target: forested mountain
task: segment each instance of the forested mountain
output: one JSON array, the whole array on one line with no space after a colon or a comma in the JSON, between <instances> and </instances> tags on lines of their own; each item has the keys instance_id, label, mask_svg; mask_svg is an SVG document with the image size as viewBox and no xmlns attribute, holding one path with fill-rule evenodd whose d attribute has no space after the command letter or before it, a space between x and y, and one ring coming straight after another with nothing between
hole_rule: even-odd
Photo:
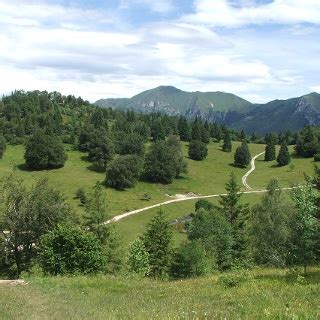
<instances>
[{"instance_id":1,"label":"forested mountain","mask_svg":"<svg viewBox=\"0 0 320 320\"><path fill-rule=\"evenodd\" d=\"M211 122L221 123L236 129L242 129L249 133L254 133L263 134L269 132L276 132L288 130L296 131L307 125L315 125L320 124L320 95L317 93L311 93L301 97L284 100L275 100L265 104L253 104L233 94L221 92L186 92L173 87L162 86L157 88L145 91L129 99L103 99L99 100L95 103L97 106L136 110L144 112L152 112L156 111L171 114L183 115L190 119L200 117Z\"/></svg>"}]
</instances>

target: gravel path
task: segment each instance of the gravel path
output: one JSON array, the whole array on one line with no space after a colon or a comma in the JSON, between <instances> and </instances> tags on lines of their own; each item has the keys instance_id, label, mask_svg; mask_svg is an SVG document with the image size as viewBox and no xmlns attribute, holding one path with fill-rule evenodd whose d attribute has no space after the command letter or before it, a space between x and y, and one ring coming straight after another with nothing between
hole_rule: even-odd
<instances>
[{"instance_id":1,"label":"gravel path","mask_svg":"<svg viewBox=\"0 0 320 320\"><path fill-rule=\"evenodd\" d=\"M263 152L253 157L251 161L251 168L242 178L242 183L247 189L251 190L252 188L248 185L247 180L248 176L255 170L255 160L260 156L264 154L266 152Z\"/></svg>"}]
</instances>

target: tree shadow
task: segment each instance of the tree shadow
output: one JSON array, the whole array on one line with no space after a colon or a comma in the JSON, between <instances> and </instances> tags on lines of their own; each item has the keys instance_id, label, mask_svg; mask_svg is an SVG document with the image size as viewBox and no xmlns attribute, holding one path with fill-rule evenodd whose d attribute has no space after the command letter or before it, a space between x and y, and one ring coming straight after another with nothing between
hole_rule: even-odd
<instances>
[{"instance_id":1,"label":"tree shadow","mask_svg":"<svg viewBox=\"0 0 320 320\"><path fill-rule=\"evenodd\" d=\"M303 281L299 283L303 285L314 284L319 284L320 282L320 269L307 271L306 275L303 273L302 266L301 269L299 273L295 275L291 274L290 275L289 269L283 269L287 271L287 274L268 274L258 275L254 277L255 279L260 280L267 280L280 282L285 283L297 283L297 279L298 275L303 277Z\"/></svg>"},{"instance_id":2,"label":"tree shadow","mask_svg":"<svg viewBox=\"0 0 320 320\"><path fill-rule=\"evenodd\" d=\"M233 163L229 163L228 165L234 168L240 169L244 169L247 167L241 167Z\"/></svg>"},{"instance_id":3,"label":"tree shadow","mask_svg":"<svg viewBox=\"0 0 320 320\"><path fill-rule=\"evenodd\" d=\"M94 165L96 164L92 164L86 167L89 171L90 171L98 173L105 173L106 171L105 169L99 168L101 167Z\"/></svg>"},{"instance_id":4,"label":"tree shadow","mask_svg":"<svg viewBox=\"0 0 320 320\"><path fill-rule=\"evenodd\" d=\"M53 168L37 169L30 168L24 163L22 164L16 165L16 169L17 167L20 171L31 172L36 172L51 171L61 169L62 167L57 168Z\"/></svg>"}]
</instances>

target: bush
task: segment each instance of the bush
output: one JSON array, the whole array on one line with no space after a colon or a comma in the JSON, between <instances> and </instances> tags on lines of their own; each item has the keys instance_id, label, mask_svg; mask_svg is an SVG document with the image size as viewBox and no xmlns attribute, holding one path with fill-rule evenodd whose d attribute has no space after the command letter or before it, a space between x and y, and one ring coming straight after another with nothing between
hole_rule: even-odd
<instances>
[{"instance_id":1,"label":"bush","mask_svg":"<svg viewBox=\"0 0 320 320\"><path fill-rule=\"evenodd\" d=\"M212 203L207 200L203 199L199 199L195 204L195 211L197 211L202 208L206 210L207 211L211 210L214 207Z\"/></svg>"},{"instance_id":2,"label":"bush","mask_svg":"<svg viewBox=\"0 0 320 320\"><path fill-rule=\"evenodd\" d=\"M76 198L80 200L80 203L84 205L85 203L86 205L87 199L87 198L84 188L80 187L82 188L77 189L76 194Z\"/></svg>"},{"instance_id":3,"label":"bush","mask_svg":"<svg viewBox=\"0 0 320 320\"><path fill-rule=\"evenodd\" d=\"M60 275L80 273L81 274L88 274L95 273L103 269L104 263L102 252L102 249L98 240L94 235L73 227L63 226L58 226L57 228L42 237L40 244L40 251L39 260L44 272L53 275Z\"/></svg>"},{"instance_id":4,"label":"bush","mask_svg":"<svg viewBox=\"0 0 320 320\"><path fill-rule=\"evenodd\" d=\"M67 156L64 150L64 147L61 141L58 137L48 135L41 131L38 131L30 138L26 145L25 155L24 155L28 168L37 170L59 168L63 167L67 158Z\"/></svg>"},{"instance_id":5,"label":"bush","mask_svg":"<svg viewBox=\"0 0 320 320\"><path fill-rule=\"evenodd\" d=\"M149 253L147 252L143 242L141 239L137 239L131 243L129 247L128 262L129 271L139 275L142 276L146 276L150 273Z\"/></svg>"},{"instance_id":6,"label":"bush","mask_svg":"<svg viewBox=\"0 0 320 320\"><path fill-rule=\"evenodd\" d=\"M188 154L191 159L199 161L203 160L207 157L208 151L207 145L203 142L198 140L194 140L189 143L189 147Z\"/></svg>"},{"instance_id":7,"label":"bush","mask_svg":"<svg viewBox=\"0 0 320 320\"><path fill-rule=\"evenodd\" d=\"M246 282L249 278L249 274L247 270L237 270L239 271L225 273L220 276L219 278L219 282L223 284L226 288L231 288L237 286L242 283Z\"/></svg>"},{"instance_id":8,"label":"bush","mask_svg":"<svg viewBox=\"0 0 320 320\"><path fill-rule=\"evenodd\" d=\"M209 262L206 256L206 253L203 247L200 243L194 241L181 245L175 253L173 258L173 262L171 268L171 273L172 277L177 278L187 278L191 277L202 276L206 274L209 270Z\"/></svg>"},{"instance_id":9,"label":"bush","mask_svg":"<svg viewBox=\"0 0 320 320\"><path fill-rule=\"evenodd\" d=\"M124 156L119 156L113 160L107 170L106 179L107 184L111 187L119 190L123 190L127 188L133 187L137 181L140 175L142 168L142 163L139 157L135 155L126 155Z\"/></svg>"},{"instance_id":10,"label":"bush","mask_svg":"<svg viewBox=\"0 0 320 320\"><path fill-rule=\"evenodd\" d=\"M318 153L314 155L314 160L315 162L319 162L320 160L320 153Z\"/></svg>"}]
</instances>

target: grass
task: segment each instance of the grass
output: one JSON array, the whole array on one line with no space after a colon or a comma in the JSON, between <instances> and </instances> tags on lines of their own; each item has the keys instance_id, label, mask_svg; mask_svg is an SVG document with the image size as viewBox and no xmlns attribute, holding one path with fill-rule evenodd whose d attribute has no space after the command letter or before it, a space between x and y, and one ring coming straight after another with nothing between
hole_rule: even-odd
<instances>
[{"instance_id":1,"label":"grass","mask_svg":"<svg viewBox=\"0 0 320 320\"><path fill-rule=\"evenodd\" d=\"M233 167L233 152L227 153L221 151L220 145L216 143L210 143L208 157L203 161L193 161L187 157L187 144L183 143L183 149L188 165L188 173L169 185L155 184L140 182L133 188L123 191L117 191L110 188L104 189L107 198L109 214L113 216L128 211L148 206L157 203L168 200L168 195L183 194L191 192L201 195L215 194L225 192L225 184L228 180L231 172L234 172L240 186L242 177L248 169ZM82 214L83 208L75 197L76 190L81 187L89 192L97 181L103 181L105 177L104 173L94 172L90 163L86 161L85 154L72 150L71 146L66 145L68 159L64 167L56 170L38 171L26 171L24 165L24 146L8 146L5 156L0 162L0 180L11 172L15 166L17 174L24 178L27 184L32 185L38 178L47 177L51 186L61 191L77 213ZM254 189L265 188L272 177L278 177L282 186L289 186L294 183L302 182L304 178L304 173L312 174L314 164L312 159L292 159L293 169L288 166L280 168L276 166L276 162L263 162L263 156L256 161L256 170L248 179L249 185ZM132 240L143 231L146 224L157 209L153 209L120 221L118 227L125 243ZM176 203L163 207L170 219L179 218L193 211L194 201L189 201ZM252 156L264 151L264 145L250 144L249 148ZM244 195L243 200L252 204L259 200L259 195ZM151 197L150 201L143 200L143 194L148 193ZM175 234L177 241L184 239L184 234ZM238 143L233 143L233 151L237 148Z\"/></svg>"},{"instance_id":2,"label":"grass","mask_svg":"<svg viewBox=\"0 0 320 320\"><path fill-rule=\"evenodd\" d=\"M294 280L287 278L285 269L253 269L243 281L234 287L226 288L219 274L201 278L179 281L163 282L145 279L133 279L98 276L90 277L79 277L29 278L27 286L0 286L0 301L1 319L149 319L319 319L320 315L319 297L320 293L320 268L310 268L310 272L307 277ZM231 273L226 276L231 277L237 276Z\"/></svg>"}]
</instances>

